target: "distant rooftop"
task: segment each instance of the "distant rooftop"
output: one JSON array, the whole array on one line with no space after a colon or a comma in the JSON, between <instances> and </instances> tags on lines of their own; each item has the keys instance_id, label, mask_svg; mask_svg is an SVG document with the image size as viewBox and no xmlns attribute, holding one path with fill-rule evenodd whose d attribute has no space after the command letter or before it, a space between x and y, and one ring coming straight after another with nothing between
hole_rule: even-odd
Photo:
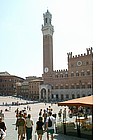
<instances>
[{"instance_id":1,"label":"distant rooftop","mask_svg":"<svg viewBox=\"0 0 140 140\"><path fill-rule=\"evenodd\" d=\"M4 72L0 72L0 76L6 75L4 76L9 75L11 75L6 71Z\"/></svg>"}]
</instances>

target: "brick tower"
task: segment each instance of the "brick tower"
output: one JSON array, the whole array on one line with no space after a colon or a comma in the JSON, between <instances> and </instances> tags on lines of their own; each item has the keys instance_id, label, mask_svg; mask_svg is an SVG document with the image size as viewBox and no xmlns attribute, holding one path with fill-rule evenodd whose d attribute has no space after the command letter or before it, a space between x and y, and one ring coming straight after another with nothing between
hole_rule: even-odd
<instances>
[{"instance_id":1,"label":"brick tower","mask_svg":"<svg viewBox=\"0 0 140 140\"><path fill-rule=\"evenodd\" d=\"M54 71L53 70L53 36L54 28L51 23L52 16L50 12L47 9L47 12L43 14L44 21L44 25L42 25L43 41L43 72L44 74L50 72Z\"/></svg>"}]
</instances>

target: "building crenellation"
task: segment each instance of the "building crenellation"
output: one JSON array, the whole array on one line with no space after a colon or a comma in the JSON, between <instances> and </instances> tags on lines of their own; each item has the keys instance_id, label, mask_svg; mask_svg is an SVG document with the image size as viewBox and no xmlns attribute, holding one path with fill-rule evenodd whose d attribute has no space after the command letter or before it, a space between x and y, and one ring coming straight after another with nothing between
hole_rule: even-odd
<instances>
[{"instance_id":1,"label":"building crenellation","mask_svg":"<svg viewBox=\"0 0 140 140\"><path fill-rule=\"evenodd\" d=\"M68 60L72 58L74 59L75 58L85 57L86 56L93 55L92 48L93 47L85 49L87 50L87 53L75 55L76 56L72 55L72 52L67 53L68 57Z\"/></svg>"}]
</instances>

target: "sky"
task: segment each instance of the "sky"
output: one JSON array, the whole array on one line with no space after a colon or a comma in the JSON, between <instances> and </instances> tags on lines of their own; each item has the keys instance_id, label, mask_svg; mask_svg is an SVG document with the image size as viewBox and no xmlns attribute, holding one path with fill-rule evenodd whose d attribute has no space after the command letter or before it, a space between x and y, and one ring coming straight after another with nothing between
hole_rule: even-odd
<instances>
[{"instance_id":1,"label":"sky","mask_svg":"<svg viewBox=\"0 0 140 140\"><path fill-rule=\"evenodd\" d=\"M42 76L43 70L43 37L41 29L41 25L43 24L43 15L48 9L52 16L52 25L54 26L53 43L53 50L54 54L53 58L54 70L64 69L68 69L67 62L67 53L72 51L74 56L75 55L86 53L86 48L93 47L93 19L92 0L58 0L12 0L3 0L5 1L0 0L0 72L6 71L13 75L15 75L24 78L28 76Z\"/></svg>"}]
</instances>

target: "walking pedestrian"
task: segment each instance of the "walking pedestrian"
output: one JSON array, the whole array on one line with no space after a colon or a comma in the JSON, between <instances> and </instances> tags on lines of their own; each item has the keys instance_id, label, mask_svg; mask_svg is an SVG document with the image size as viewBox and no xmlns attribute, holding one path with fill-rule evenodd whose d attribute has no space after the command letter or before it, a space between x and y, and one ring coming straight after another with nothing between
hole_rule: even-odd
<instances>
[{"instance_id":1,"label":"walking pedestrian","mask_svg":"<svg viewBox=\"0 0 140 140\"><path fill-rule=\"evenodd\" d=\"M43 122L43 118L41 117L39 117L39 119L36 123L36 131L34 132L37 132L38 138L38 140L42 140L43 131L43 127L44 123Z\"/></svg>"},{"instance_id":2,"label":"walking pedestrian","mask_svg":"<svg viewBox=\"0 0 140 140\"><path fill-rule=\"evenodd\" d=\"M4 121L3 122L2 117L0 117L0 127L5 133L6 129L6 125Z\"/></svg>"},{"instance_id":3,"label":"walking pedestrian","mask_svg":"<svg viewBox=\"0 0 140 140\"><path fill-rule=\"evenodd\" d=\"M56 121L55 117L52 116L52 112L48 112L48 116L46 120L46 124L47 136L47 140L49 140L49 133L51 136L51 140L53 140L54 136L53 137L55 127L56 125Z\"/></svg>"},{"instance_id":4,"label":"walking pedestrian","mask_svg":"<svg viewBox=\"0 0 140 140\"><path fill-rule=\"evenodd\" d=\"M58 113L59 121L61 121L62 111L62 109L60 109Z\"/></svg>"},{"instance_id":5,"label":"walking pedestrian","mask_svg":"<svg viewBox=\"0 0 140 140\"><path fill-rule=\"evenodd\" d=\"M0 140L4 140L4 138L6 137L6 133L3 131L4 130L0 128Z\"/></svg>"},{"instance_id":6,"label":"walking pedestrian","mask_svg":"<svg viewBox=\"0 0 140 140\"><path fill-rule=\"evenodd\" d=\"M44 110L43 115L44 121L43 119L44 123L44 131L46 128L46 123L47 113L45 109Z\"/></svg>"},{"instance_id":7,"label":"walking pedestrian","mask_svg":"<svg viewBox=\"0 0 140 140\"><path fill-rule=\"evenodd\" d=\"M63 113L63 122L66 122L66 108L64 108Z\"/></svg>"},{"instance_id":8,"label":"walking pedestrian","mask_svg":"<svg viewBox=\"0 0 140 140\"><path fill-rule=\"evenodd\" d=\"M16 131L18 128L18 140L23 140L25 137L25 129L26 131L25 122L25 118L24 120L23 115L21 111L20 110L19 117L17 118L16 125Z\"/></svg>"},{"instance_id":9,"label":"walking pedestrian","mask_svg":"<svg viewBox=\"0 0 140 140\"><path fill-rule=\"evenodd\" d=\"M26 140L31 140L32 139L32 135L33 125L33 120L31 118L31 114L28 114L28 115L26 119Z\"/></svg>"},{"instance_id":10,"label":"walking pedestrian","mask_svg":"<svg viewBox=\"0 0 140 140\"><path fill-rule=\"evenodd\" d=\"M42 117L42 109L40 109L39 113L39 117Z\"/></svg>"},{"instance_id":11,"label":"walking pedestrian","mask_svg":"<svg viewBox=\"0 0 140 140\"><path fill-rule=\"evenodd\" d=\"M49 106L48 111L48 112L52 112L52 110L51 106Z\"/></svg>"}]
</instances>

